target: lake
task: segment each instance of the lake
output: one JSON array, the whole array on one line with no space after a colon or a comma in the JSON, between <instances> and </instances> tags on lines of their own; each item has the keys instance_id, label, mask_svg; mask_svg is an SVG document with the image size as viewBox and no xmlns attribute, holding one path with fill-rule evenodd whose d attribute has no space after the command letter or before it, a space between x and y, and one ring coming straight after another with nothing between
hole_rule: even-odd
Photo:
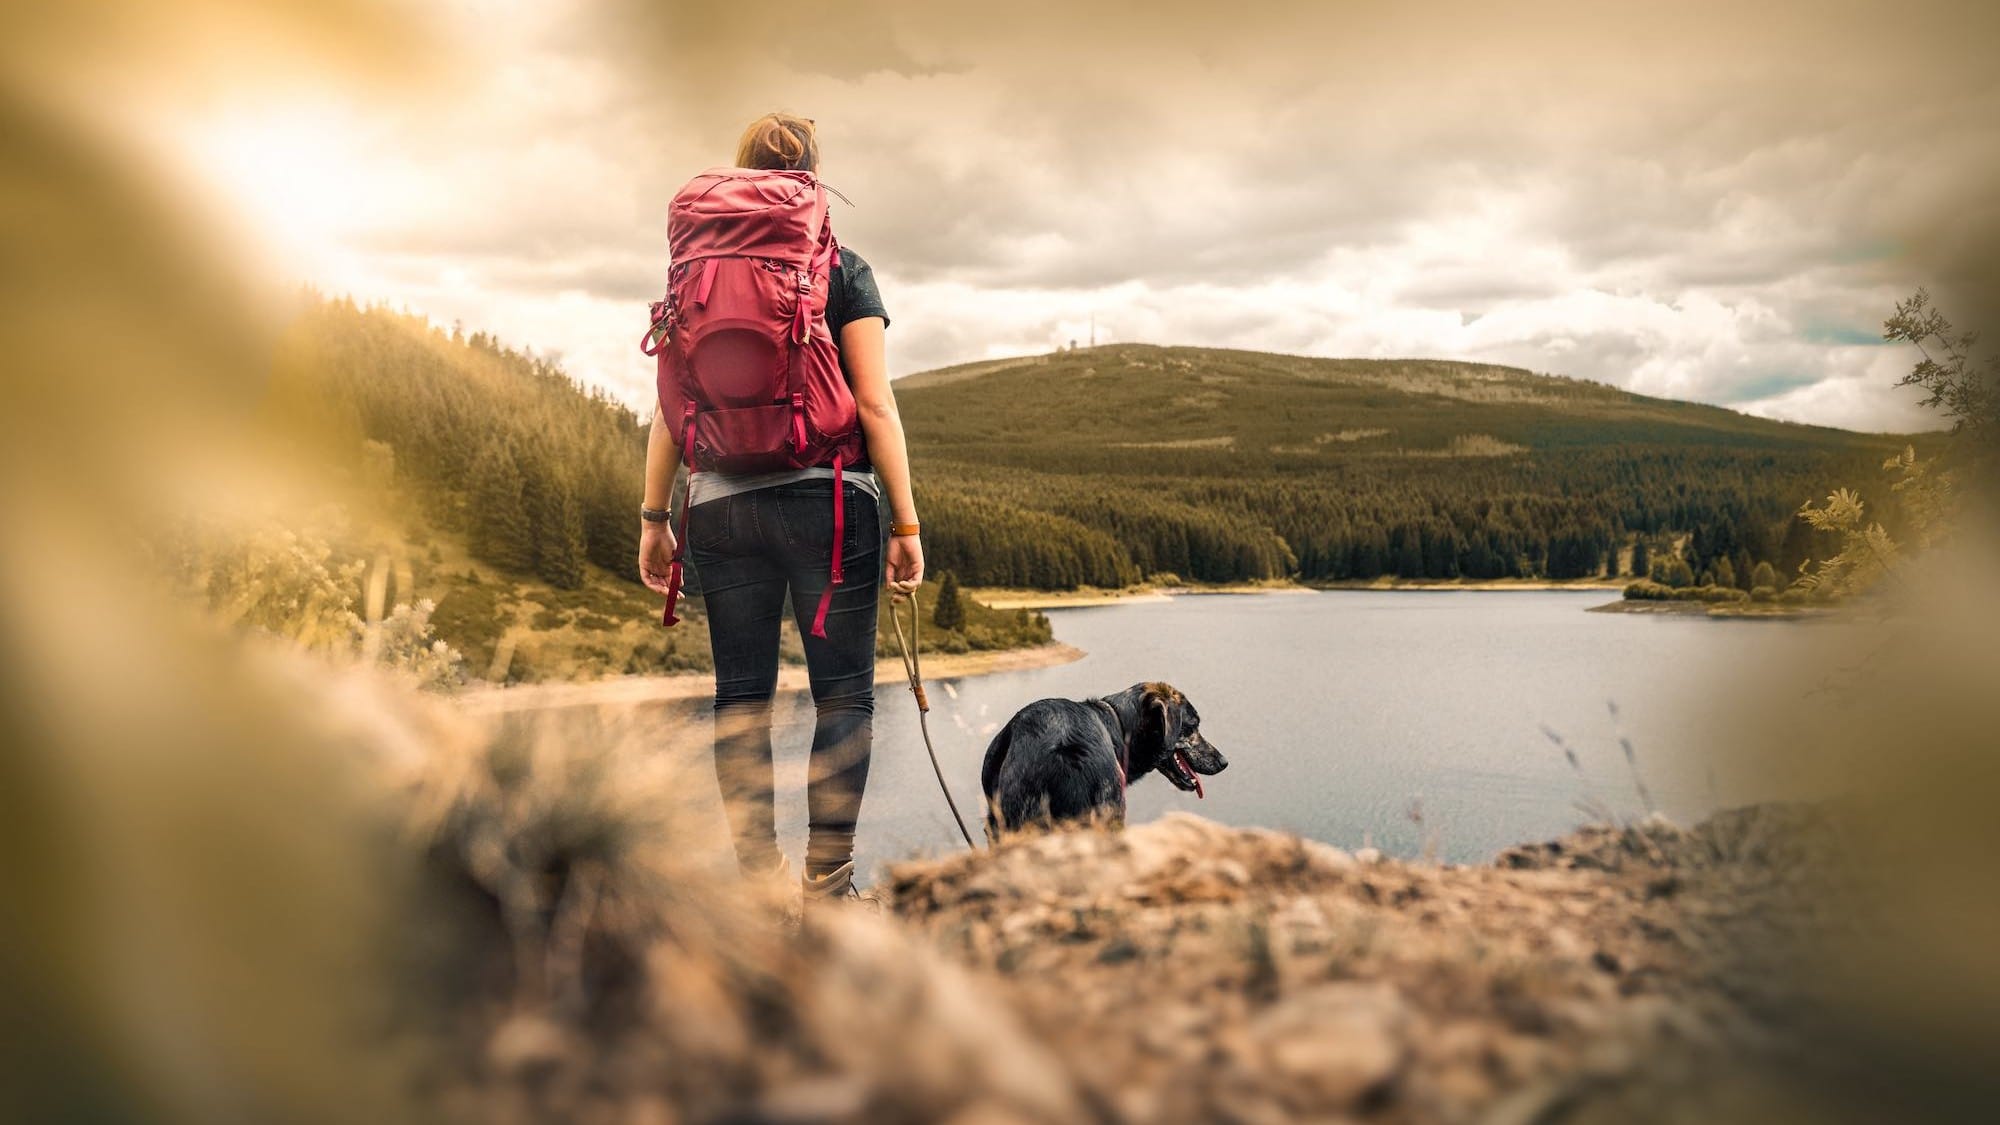
<instances>
[{"instance_id":1,"label":"lake","mask_svg":"<svg viewBox=\"0 0 2000 1125\"><path fill-rule=\"evenodd\" d=\"M997 725L1034 698L1104 695L1142 680L1167 680L1196 702L1204 732L1232 763L1199 800L1155 775L1135 782L1129 793L1131 822L1179 809L1236 825L1286 829L1351 849L1371 844L1390 854L1477 863L1513 844L1552 838L1589 820L1580 803L1632 819L1645 815L1642 780L1654 807L1684 826L1723 806L1775 796L1703 752L1718 741L1716 702L1722 683L1798 657L1845 625L1584 612L1616 595L1606 591L1334 591L1279 595L1193 595L1162 601L1048 611L1057 638L1089 653L1070 665L930 682L932 734L949 781L977 839L980 759ZM858 868L866 874L899 859L961 847L921 742L913 699L899 682L878 686L874 760L858 838ZM782 698L776 710L780 840L796 863L803 846L805 749L811 734L811 701L802 693ZM1578 771L1550 732L1577 754ZM1635 748L1629 764L1619 739Z\"/></svg>"}]
</instances>

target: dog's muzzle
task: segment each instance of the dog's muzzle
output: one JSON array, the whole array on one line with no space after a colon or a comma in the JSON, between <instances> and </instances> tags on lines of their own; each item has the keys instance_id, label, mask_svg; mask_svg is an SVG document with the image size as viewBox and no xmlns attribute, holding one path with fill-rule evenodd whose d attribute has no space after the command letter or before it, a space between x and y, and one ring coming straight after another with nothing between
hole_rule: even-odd
<instances>
[{"instance_id":1,"label":"dog's muzzle","mask_svg":"<svg viewBox=\"0 0 2000 1125\"><path fill-rule=\"evenodd\" d=\"M1196 737L1178 742L1160 769L1175 786L1185 791L1195 792L1199 800L1206 797L1200 776L1217 774L1228 767L1226 758L1197 733Z\"/></svg>"}]
</instances>

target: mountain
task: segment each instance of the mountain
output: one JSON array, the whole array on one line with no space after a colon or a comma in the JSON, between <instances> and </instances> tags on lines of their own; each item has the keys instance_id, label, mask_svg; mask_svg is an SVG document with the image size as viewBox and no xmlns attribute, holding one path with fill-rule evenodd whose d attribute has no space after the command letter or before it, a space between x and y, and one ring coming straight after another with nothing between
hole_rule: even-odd
<instances>
[{"instance_id":1,"label":"mountain","mask_svg":"<svg viewBox=\"0 0 2000 1125\"><path fill-rule=\"evenodd\" d=\"M1212 582L1294 576L1311 582L1402 578L1575 578L1620 573L1636 544L1687 553L1697 572L1721 558L1795 568L1812 548L1791 517L1800 503L1839 482L1873 479L1878 462L1909 440L1756 418L1722 408L1641 396L1596 383L1489 365L1443 361L1318 359L1232 350L1122 344L956 366L910 376L895 383L916 466L931 561L978 585L1118 585L1161 573Z\"/></svg>"},{"instance_id":2,"label":"mountain","mask_svg":"<svg viewBox=\"0 0 2000 1125\"><path fill-rule=\"evenodd\" d=\"M1789 574L1814 546L1794 510L1835 485L1880 479L1875 467L1904 439L1781 423L1508 368L1450 362L1321 360L1238 351L1117 345L951 367L896 382L916 471L930 572L973 585L1054 589L1164 581L1580 578L1629 571L1637 554L1682 553L1697 574L1727 558L1740 582L1765 560ZM635 582L636 518L646 433L642 416L572 380L555 365L480 334L445 333L419 317L310 297L277 348L261 420L275 438L357 490L376 520L355 556L408 558L395 601L435 600L435 628L490 679L559 678L709 665L704 628L658 629L656 598ZM963 633L939 640L984 649L1047 639L1039 619L972 607ZM1894 529L1894 496L1866 497Z\"/></svg>"}]
</instances>

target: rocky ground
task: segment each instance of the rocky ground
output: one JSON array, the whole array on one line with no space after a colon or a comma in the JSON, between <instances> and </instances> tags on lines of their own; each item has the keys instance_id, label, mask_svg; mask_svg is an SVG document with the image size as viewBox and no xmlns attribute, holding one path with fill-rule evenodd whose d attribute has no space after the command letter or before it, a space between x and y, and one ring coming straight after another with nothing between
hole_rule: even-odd
<instances>
[{"instance_id":1,"label":"rocky ground","mask_svg":"<svg viewBox=\"0 0 2000 1125\"><path fill-rule=\"evenodd\" d=\"M493 1024L474 1068L444 1082L446 1106L485 1121L1032 1122L1495 1122L1770 1119L1797 1099L1770 1075L1790 1064L1807 1003L1795 982L1801 948L1841 922L1823 907L1832 836L1816 812L1769 806L1724 814L1690 831L1657 821L1512 849L1490 866L1450 867L1357 855L1285 833L1231 828L1183 814L1115 833L1077 831L1017 838L994 850L894 868L881 912L841 906L787 925L782 904L727 899L727 889L686 885L627 896L600 876L582 916L561 905L535 913L549 921L535 996Z\"/></svg>"},{"instance_id":2,"label":"rocky ground","mask_svg":"<svg viewBox=\"0 0 2000 1125\"><path fill-rule=\"evenodd\" d=\"M894 881L895 913L954 962L973 967L1070 1070L1096 1112L1112 1120L1273 1122L1353 1116L1386 1121L1530 1121L1709 1113L1685 1079L1746 1051L1780 1050L1788 1004L1784 978L1749 956L1793 949L1820 924L1801 879L1826 841L1805 811L1771 807L1723 815L1688 833L1660 821L1629 829L1590 829L1561 841L1511 850L1490 867L1437 867L1360 857L1288 834L1229 828L1181 814L1119 834L1070 833L1018 841L995 852L898 869Z\"/></svg>"}]
</instances>

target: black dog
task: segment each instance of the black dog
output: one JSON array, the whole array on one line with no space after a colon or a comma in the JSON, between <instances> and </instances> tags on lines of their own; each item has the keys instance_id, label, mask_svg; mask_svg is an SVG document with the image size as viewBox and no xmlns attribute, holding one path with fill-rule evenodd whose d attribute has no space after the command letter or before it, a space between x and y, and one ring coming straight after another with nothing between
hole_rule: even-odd
<instances>
[{"instance_id":1,"label":"black dog","mask_svg":"<svg viewBox=\"0 0 2000 1125\"><path fill-rule=\"evenodd\" d=\"M986 797L988 838L1028 824L1095 818L1121 825L1126 810L1125 789L1128 782L1156 769L1180 789L1203 795L1199 775L1215 775L1227 767L1227 760L1200 734L1198 712L1180 691L1162 682L1145 682L1107 697L1082 702L1046 698L1025 706L1002 727L987 749L982 768L982 786Z\"/></svg>"}]
</instances>

